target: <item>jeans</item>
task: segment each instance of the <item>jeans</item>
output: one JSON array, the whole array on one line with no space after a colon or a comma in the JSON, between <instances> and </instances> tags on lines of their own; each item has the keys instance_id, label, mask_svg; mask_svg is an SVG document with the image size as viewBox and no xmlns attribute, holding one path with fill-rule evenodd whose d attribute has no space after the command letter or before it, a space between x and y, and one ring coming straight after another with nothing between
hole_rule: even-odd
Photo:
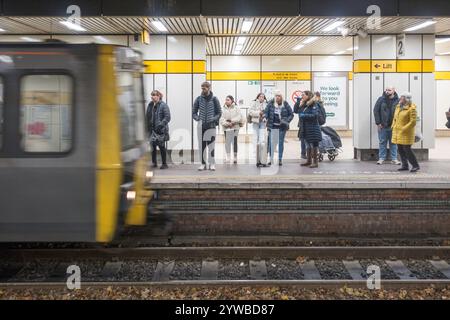
<instances>
[{"instance_id":1,"label":"jeans","mask_svg":"<svg viewBox=\"0 0 450 320\"><path fill-rule=\"evenodd\" d=\"M273 162L274 158L274 152L277 146L278 146L278 160L282 160L284 148L284 142L286 134L286 130L280 129L271 129L269 137L270 153L271 162Z\"/></svg>"},{"instance_id":2,"label":"jeans","mask_svg":"<svg viewBox=\"0 0 450 320\"><path fill-rule=\"evenodd\" d=\"M409 168L408 161L410 162L413 168L418 168L419 166L417 159L411 148L411 145L398 145L398 149L400 156L403 168Z\"/></svg>"},{"instance_id":3,"label":"jeans","mask_svg":"<svg viewBox=\"0 0 450 320\"><path fill-rule=\"evenodd\" d=\"M301 149L301 156L306 157L306 151L307 147L306 146L306 142L304 138L302 138L300 139Z\"/></svg>"},{"instance_id":4,"label":"jeans","mask_svg":"<svg viewBox=\"0 0 450 320\"><path fill-rule=\"evenodd\" d=\"M266 127L264 122L260 122L262 123L252 123L253 137L252 141L253 145L253 149L255 153L255 159L256 157L257 149L258 145L264 144L266 143L265 138L265 131Z\"/></svg>"},{"instance_id":5,"label":"jeans","mask_svg":"<svg viewBox=\"0 0 450 320\"><path fill-rule=\"evenodd\" d=\"M396 144L392 144L391 140L392 138L392 129L390 128L380 128L382 129L378 129L379 143L379 160L386 160L387 156L387 146L389 142L390 156L391 160L397 160L397 146Z\"/></svg>"},{"instance_id":6,"label":"jeans","mask_svg":"<svg viewBox=\"0 0 450 320\"><path fill-rule=\"evenodd\" d=\"M215 164L215 146L216 128L206 129L202 128L199 124L197 131L198 129L199 140L200 138L199 145L201 145L200 152L201 152L200 156L201 158L202 164L206 165L206 157L210 165ZM208 152L206 151L208 148Z\"/></svg>"},{"instance_id":7,"label":"jeans","mask_svg":"<svg viewBox=\"0 0 450 320\"><path fill-rule=\"evenodd\" d=\"M228 130L224 131L225 135L225 149L227 154L230 154L231 152L231 144L233 144L233 148L234 154L237 154L238 150L238 139L239 129L236 129L232 130Z\"/></svg>"},{"instance_id":8,"label":"jeans","mask_svg":"<svg viewBox=\"0 0 450 320\"><path fill-rule=\"evenodd\" d=\"M151 143L152 147L152 163L156 165L157 163L157 147L159 147L161 155L162 160L162 164L167 164L166 162L167 154L167 150L165 146L166 145L160 145L156 143Z\"/></svg>"}]
</instances>

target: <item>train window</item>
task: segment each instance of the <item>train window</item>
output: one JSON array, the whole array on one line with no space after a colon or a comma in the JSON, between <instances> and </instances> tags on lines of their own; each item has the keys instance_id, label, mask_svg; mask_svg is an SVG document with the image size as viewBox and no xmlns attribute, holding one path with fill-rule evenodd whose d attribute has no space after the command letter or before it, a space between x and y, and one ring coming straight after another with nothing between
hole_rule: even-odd
<instances>
[{"instance_id":1,"label":"train window","mask_svg":"<svg viewBox=\"0 0 450 320\"><path fill-rule=\"evenodd\" d=\"M71 148L72 144L72 111L73 87L72 78L66 75L27 75L22 78L21 83L21 115L22 147L25 152L39 152L62 153L68 152Z\"/></svg>"},{"instance_id":2,"label":"train window","mask_svg":"<svg viewBox=\"0 0 450 320\"><path fill-rule=\"evenodd\" d=\"M141 84L139 73L125 72L118 72L118 100L120 108L120 118L122 146L122 150L127 150L136 147L144 138L143 111L142 82Z\"/></svg>"},{"instance_id":3,"label":"train window","mask_svg":"<svg viewBox=\"0 0 450 320\"><path fill-rule=\"evenodd\" d=\"M3 87L3 78L0 78L0 148L2 148L3 142L3 106L4 102L3 95L4 90Z\"/></svg>"}]
</instances>

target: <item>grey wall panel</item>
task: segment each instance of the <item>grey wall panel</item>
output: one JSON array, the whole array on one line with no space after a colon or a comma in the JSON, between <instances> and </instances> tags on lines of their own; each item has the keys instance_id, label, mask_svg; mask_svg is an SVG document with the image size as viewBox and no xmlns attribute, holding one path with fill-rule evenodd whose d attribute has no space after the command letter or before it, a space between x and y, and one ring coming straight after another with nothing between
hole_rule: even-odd
<instances>
[{"instance_id":1,"label":"grey wall panel","mask_svg":"<svg viewBox=\"0 0 450 320\"><path fill-rule=\"evenodd\" d=\"M370 74L355 74L353 82L354 84L354 118L353 125L354 131L353 139L355 148L364 149L370 149L370 131L371 119L370 114L372 109L370 95Z\"/></svg>"},{"instance_id":2,"label":"grey wall panel","mask_svg":"<svg viewBox=\"0 0 450 320\"><path fill-rule=\"evenodd\" d=\"M47 0L43 1L31 0L3 0L3 14L7 16L68 16L67 9L70 5L77 5L80 7L82 16L97 16L101 15L101 0Z\"/></svg>"},{"instance_id":3,"label":"grey wall panel","mask_svg":"<svg viewBox=\"0 0 450 320\"><path fill-rule=\"evenodd\" d=\"M127 0L125 6L123 0L104 0L103 3L103 14L106 16L200 16L200 0L188 0L190 1L182 0Z\"/></svg>"},{"instance_id":4,"label":"grey wall panel","mask_svg":"<svg viewBox=\"0 0 450 320\"><path fill-rule=\"evenodd\" d=\"M422 73L410 73L410 86L409 90L413 97L413 101L416 106L418 120L416 126L416 131L422 132L423 119L422 92ZM422 148L422 142L421 142L414 145L414 148Z\"/></svg>"},{"instance_id":5,"label":"grey wall panel","mask_svg":"<svg viewBox=\"0 0 450 320\"><path fill-rule=\"evenodd\" d=\"M210 0L206 1L202 1L202 7L201 11L203 16L299 16L299 0L244 0L246 1L238 0L230 0L226 1L220 0Z\"/></svg>"},{"instance_id":6,"label":"grey wall panel","mask_svg":"<svg viewBox=\"0 0 450 320\"><path fill-rule=\"evenodd\" d=\"M435 148L435 140L436 118L436 106L435 81L435 77L433 73L425 73L422 75L423 79L423 117L422 126L424 139L423 142L423 148L428 149Z\"/></svg>"},{"instance_id":7,"label":"grey wall panel","mask_svg":"<svg viewBox=\"0 0 450 320\"><path fill-rule=\"evenodd\" d=\"M399 12L401 16L423 16L427 17L436 16L450 16L450 1L446 0L430 0L426 1L422 0L399 0Z\"/></svg>"}]
</instances>

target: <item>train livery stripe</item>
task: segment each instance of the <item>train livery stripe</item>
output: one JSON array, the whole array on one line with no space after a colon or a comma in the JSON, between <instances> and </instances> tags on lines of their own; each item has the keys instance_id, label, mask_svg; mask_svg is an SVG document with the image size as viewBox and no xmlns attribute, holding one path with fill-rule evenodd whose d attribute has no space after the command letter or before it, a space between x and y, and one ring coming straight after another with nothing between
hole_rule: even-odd
<instances>
[{"instance_id":1,"label":"train livery stripe","mask_svg":"<svg viewBox=\"0 0 450 320\"><path fill-rule=\"evenodd\" d=\"M353 62L353 72L356 73L431 73L435 71L435 65L434 60L423 60L419 59L403 60L394 60L357 60Z\"/></svg>"},{"instance_id":2,"label":"train livery stripe","mask_svg":"<svg viewBox=\"0 0 450 320\"><path fill-rule=\"evenodd\" d=\"M98 75L97 136L97 156L96 179L96 240L99 242L107 242L112 240L117 226L119 208L120 186L122 179L122 168L120 152L121 140L119 123L120 115L116 97L117 92L114 71L113 47L109 45L99 46L98 69Z\"/></svg>"}]
</instances>

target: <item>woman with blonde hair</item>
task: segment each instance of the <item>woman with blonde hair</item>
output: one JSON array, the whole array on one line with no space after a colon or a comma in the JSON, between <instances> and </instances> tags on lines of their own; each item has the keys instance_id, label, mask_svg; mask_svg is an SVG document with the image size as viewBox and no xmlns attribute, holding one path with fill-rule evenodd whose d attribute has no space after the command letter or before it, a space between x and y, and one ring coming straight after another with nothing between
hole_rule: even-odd
<instances>
[{"instance_id":1,"label":"woman with blonde hair","mask_svg":"<svg viewBox=\"0 0 450 320\"><path fill-rule=\"evenodd\" d=\"M401 159L402 167L397 171L405 171L409 170L409 166L408 161L412 166L410 172L417 172L420 168L416 157L411 148L415 141L415 131L417 116L416 106L412 102L412 94L408 92L401 95L399 103L396 107L392 124L392 143L397 145Z\"/></svg>"}]
</instances>

